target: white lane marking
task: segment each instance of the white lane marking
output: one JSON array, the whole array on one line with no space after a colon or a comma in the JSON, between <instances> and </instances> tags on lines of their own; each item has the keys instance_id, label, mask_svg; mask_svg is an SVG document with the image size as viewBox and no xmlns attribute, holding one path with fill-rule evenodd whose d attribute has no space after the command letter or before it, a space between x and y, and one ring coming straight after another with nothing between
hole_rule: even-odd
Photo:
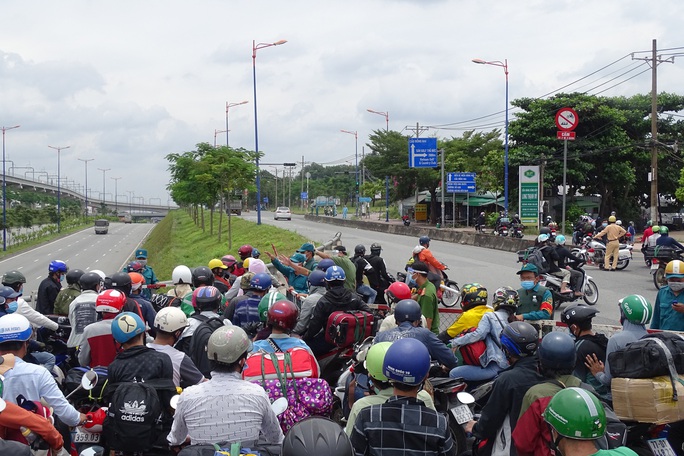
<instances>
[{"instance_id":1,"label":"white lane marking","mask_svg":"<svg viewBox=\"0 0 684 456\"><path fill-rule=\"evenodd\" d=\"M34 263L39 261L39 259L35 259L34 262Z\"/></svg>"},{"instance_id":2,"label":"white lane marking","mask_svg":"<svg viewBox=\"0 0 684 456\"><path fill-rule=\"evenodd\" d=\"M38 276L35 280L41 280L42 278L42 276Z\"/></svg>"}]
</instances>

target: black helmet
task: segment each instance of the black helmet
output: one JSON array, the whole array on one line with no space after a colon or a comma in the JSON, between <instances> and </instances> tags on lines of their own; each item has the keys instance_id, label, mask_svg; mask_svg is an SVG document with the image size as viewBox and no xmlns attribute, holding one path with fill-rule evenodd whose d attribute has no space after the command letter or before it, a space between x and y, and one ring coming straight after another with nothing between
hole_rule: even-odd
<instances>
[{"instance_id":1,"label":"black helmet","mask_svg":"<svg viewBox=\"0 0 684 456\"><path fill-rule=\"evenodd\" d=\"M421 319L421 311L420 304L416 301L412 299L403 299L396 304L394 312L395 320L397 324L407 321L412 322L417 321Z\"/></svg>"},{"instance_id":2,"label":"black helmet","mask_svg":"<svg viewBox=\"0 0 684 456\"><path fill-rule=\"evenodd\" d=\"M371 253L378 254L379 254L380 251L381 253L382 247L381 245L377 243L373 243L372 245L371 243L370 249Z\"/></svg>"},{"instance_id":3,"label":"black helmet","mask_svg":"<svg viewBox=\"0 0 684 456\"><path fill-rule=\"evenodd\" d=\"M196 288L204 285L209 286L213 286L214 282L214 275L210 269L206 266L201 266L194 269L192 274L192 278L193 286Z\"/></svg>"},{"instance_id":4,"label":"black helmet","mask_svg":"<svg viewBox=\"0 0 684 456\"><path fill-rule=\"evenodd\" d=\"M356 245L354 251L355 255L361 255L365 254L366 250L365 246L360 244L358 245Z\"/></svg>"},{"instance_id":5,"label":"black helmet","mask_svg":"<svg viewBox=\"0 0 684 456\"><path fill-rule=\"evenodd\" d=\"M26 283L26 278L22 273L17 270L13 270L5 273L2 279L2 285L13 285L17 283Z\"/></svg>"},{"instance_id":6,"label":"black helmet","mask_svg":"<svg viewBox=\"0 0 684 456\"><path fill-rule=\"evenodd\" d=\"M82 290L86 290L99 291L98 287L104 287L104 281L100 275L94 272L87 272L82 275L79 279L79 285Z\"/></svg>"},{"instance_id":7,"label":"black helmet","mask_svg":"<svg viewBox=\"0 0 684 456\"><path fill-rule=\"evenodd\" d=\"M517 357L521 357L534 355L537 349L539 343L538 339L539 335L537 330L529 323L521 321L514 321L503 329L500 339L504 349L512 355Z\"/></svg>"},{"instance_id":8,"label":"black helmet","mask_svg":"<svg viewBox=\"0 0 684 456\"><path fill-rule=\"evenodd\" d=\"M132 287L132 281L128 273L124 272L117 272L111 276L111 288L118 290L125 294L128 298L130 295Z\"/></svg>"},{"instance_id":9,"label":"black helmet","mask_svg":"<svg viewBox=\"0 0 684 456\"><path fill-rule=\"evenodd\" d=\"M430 241L430 238L427 236L421 236L419 239L419 245L426 246L424 245L429 245Z\"/></svg>"},{"instance_id":10,"label":"black helmet","mask_svg":"<svg viewBox=\"0 0 684 456\"><path fill-rule=\"evenodd\" d=\"M583 304L577 304L569 307L564 310L561 315L561 321L569 326L572 325L580 325L585 322L592 320L595 315L600 312L596 308Z\"/></svg>"},{"instance_id":11,"label":"black helmet","mask_svg":"<svg viewBox=\"0 0 684 456\"><path fill-rule=\"evenodd\" d=\"M543 337L538 349L538 356L542 367L549 369L554 369L571 370L575 367L576 361L576 350L574 342L571 336L563 332L554 331L549 333Z\"/></svg>"},{"instance_id":12,"label":"black helmet","mask_svg":"<svg viewBox=\"0 0 684 456\"><path fill-rule=\"evenodd\" d=\"M209 286L198 287L193 293L192 299L197 308L201 310L213 310L218 309L222 300L222 296L219 290L213 286L207 285Z\"/></svg>"},{"instance_id":13,"label":"black helmet","mask_svg":"<svg viewBox=\"0 0 684 456\"><path fill-rule=\"evenodd\" d=\"M296 423L287 433L282 443L281 456L316 456L320 455L333 456L350 456L354 454L350 439L341 427L336 423L326 418L320 417L311 417Z\"/></svg>"},{"instance_id":14,"label":"black helmet","mask_svg":"<svg viewBox=\"0 0 684 456\"><path fill-rule=\"evenodd\" d=\"M66 280L69 285L78 283L80 278L84 273L84 271L79 269L72 269L74 270L69 270L66 275Z\"/></svg>"}]
</instances>

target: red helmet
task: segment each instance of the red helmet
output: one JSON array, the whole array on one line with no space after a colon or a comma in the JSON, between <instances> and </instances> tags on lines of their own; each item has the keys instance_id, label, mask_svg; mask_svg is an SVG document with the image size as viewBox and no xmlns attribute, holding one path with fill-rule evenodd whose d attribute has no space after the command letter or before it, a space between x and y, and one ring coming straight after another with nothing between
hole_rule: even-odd
<instances>
[{"instance_id":1,"label":"red helmet","mask_svg":"<svg viewBox=\"0 0 684 456\"><path fill-rule=\"evenodd\" d=\"M288 332L295 328L297 322L299 311L296 305L290 301L286 300L281 300L274 303L267 311L267 324L279 327Z\"/></svg>"},{"instance_id":2,"label":"red helmet","mask_svg":"<svg viewBox=\"0 0 684 456\"><path fill-rule=\"evenodd\" d=\"M409 287L406 283L397 281L391 284L385 291L386 302L389 304L396 303L404 299L411 299L411 291Z\"/></svg>"},{"instance_id":3,"label":"red helmet","mask_svg":"<svg viewBox=\"0 0 684 456\"><path fill-rule=\"evenodd\" d=\"M244 260L244 259L252 256L253 247L250 245L243 245L238 249L238 253L241 259Z\"/></svg>"},{"instance_id":4,"label":"red helmet","mask_svg":"<svg viewBox=\"0 0 684 456\"><path fill-rule=\"evenodd\" d=\"M233 265L237 262L234 256L230 255L226 255L222 257L221 260L225 266L229 267Z\"/></svg>"},{"instance_id":5,"label":"red helmet","mask_svg":"<svg viewBox=\"0 0 684 456\"><path fill-rule=\"evenodd\" d=\"M108 289L99 294L96 299L96 311L110 313L119 313L123 308L126 302L126 295L120 291L115 289Z\"/></svg>"}]
</instances>

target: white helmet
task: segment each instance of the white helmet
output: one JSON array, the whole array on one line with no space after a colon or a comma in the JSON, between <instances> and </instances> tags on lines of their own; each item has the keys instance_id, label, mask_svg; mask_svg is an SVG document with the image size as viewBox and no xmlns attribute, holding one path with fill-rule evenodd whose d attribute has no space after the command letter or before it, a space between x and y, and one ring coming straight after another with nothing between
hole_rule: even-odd
<instances>
[{"instance_id":1,"label":"white helmet","mask_svg":"<svg viewBox=\"0 0 684 456\"><path fill-rule=\"evenodd\" d=\"M622 225L622 221L621 220L617 220L616 223L616 224L621 226Z\"/></svg>"},{"instance_id":2,"label":"white helmet","mask_svg":"<svg viewBox=\"0 0 684 456\"><path fill-rule=\"evenodd\" d=\"M192 273L189 267L184 265L176 266L172 272L172 281L174 285L183 284L192 285Z\"/></svg>"},{"instance_id":3,"label":"white helmet","mask_svg":"<svg viewBox=\"0 0 684 456\"><path fill-rule=\"evenodd\" d=\"M247 334L240 326L229 325L231 326L223 326L215 330L211 335L207 343L207 349L208 359L226 364L231 364L238 360L242 355L252 350L252 343Z\"/></svg>"},{"instance_id":4,"label":"white helmet","mask_svg":"<svg viewBox=\"0 0 684 456\"><path fill-rule=\"evenodd\" d=\"M99 270L92 270L88 272L90 272L98 274L101 278L103 280L105 280L106 276L106 275L103 271Z\"/></svg>"},{"instance_id":5,"label":"white helmet","mask_svg":"<svg viewBox=\"0 0 684 456\"><path fill-rule=\"evenodd\" d=\"M162 332L172 333L188 326L189 324L187 317L181 309L177 307L164 307L157 314L154 321L154 327Z\"/></svg>"},{"instance_id":6,"label":"white helmet","mask_svg":"<svg viewBox=\"0 0 684 456\"><path fill-rule=\"evenodd\" d=\"M0 342L23 342L29 340L32 334L32 328L27 318L16 313L12 313L0 317Z\"/></svg>"}]
</instances>

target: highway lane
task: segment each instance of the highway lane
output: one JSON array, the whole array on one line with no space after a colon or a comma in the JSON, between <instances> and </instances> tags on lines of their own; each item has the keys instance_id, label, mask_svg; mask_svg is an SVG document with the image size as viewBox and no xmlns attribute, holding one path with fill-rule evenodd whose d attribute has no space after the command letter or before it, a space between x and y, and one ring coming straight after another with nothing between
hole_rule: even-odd
<instances>
[{"instance_id":1,"label":"highway lane","mask_svg":"<svg viewBox=\"0 0 684 456\"><path fill-rule=\"evenodd\" d=\"M39 284L47 275L48 264L52 260L64 260L71 269L77 268L86 271L94 269L99 269L109 274L120 270L133 254L135 249L140 246L155 224L133 224L111 223L109 227L109 233L105 235L96 235L93 226L78 232L0 261L0 273L16 269L23 273L27 279L24 289L24 294L28 295L32 292L37 291ZM152 267L155 261L151 259Z\"/></svg>"},{"instance_id":2,"label":"highway lane","mask_svg":"<svg viewBox=\"0 0 684 456\"><path fill-rule=\"evenodd\" d=\"M460 286L468 282L477 282L482 284L492 293L496 288L507 285L519 289L519 281L516 273L520 267L515 253L457 244L435 240L431 242L431 249L438 259L450 266L449 277L457 281ZM382 233L307 221L301 215L293 215L292 221L274 221L271 212L263 212L262 222L294 231L319 244L329 239L337 231L342 232L342 242L352 254L355 244L364 244L368 250L371 243L378 242L384 247L382 255L390 271L395 273L403 268L417 242L415 237ZM626 270L614 272L606 272L591 266L585 267L588 274L593 277L599 288L599 301L596 308L601 312L593 321L604 324L618 324L619 312L617 304L618 300L628 294L641 294L653 303L657 293L652 281L652 277L644 263L641 254L637 251ZM253 212L243 214L244 219L256 221L256 214Z\"/></svg>"}]
</instances>

